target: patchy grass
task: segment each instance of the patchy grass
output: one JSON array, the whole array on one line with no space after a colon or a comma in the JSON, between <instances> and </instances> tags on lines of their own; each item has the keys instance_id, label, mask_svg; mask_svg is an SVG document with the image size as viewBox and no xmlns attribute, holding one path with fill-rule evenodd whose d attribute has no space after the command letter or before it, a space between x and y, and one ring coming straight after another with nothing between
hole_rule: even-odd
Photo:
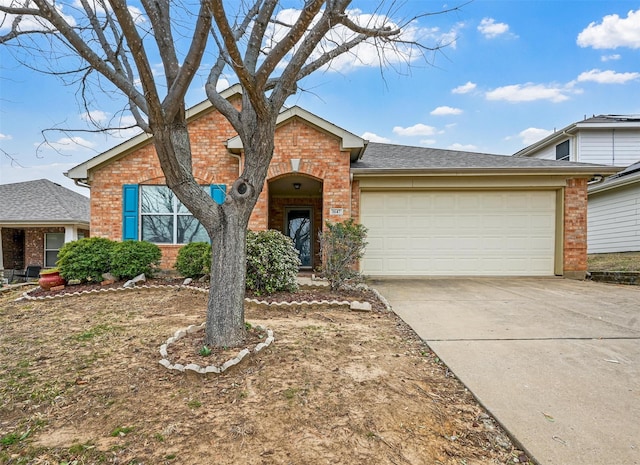
<instances>
[{"instance_id":1,"label":"patchy grass","mask_svg":"<svg viewBox=\"0 0 640 465\"><path fill-rule=\"evenodd\" d=\"M629 271L640 272L640 252L626 252L624 253L590 254L588 257L588 270L601 272L606 271Z\"/></svg>"},{"instance_id":2,"label":"patchy grass","mask_svg":"<svg viewBox=\"0 0 640 465\"><path fill-rule=\"evenodd\" d=\"M186 290L171 289L109 293L34 302L15 302L18 292L0 294L0 432L0 464L159 464L168 463L236 465L294 463L298 464L339 463L344 465L425 463L442 465L527 463L527 459L428 347L394 314L382 312L355 313L341 308L312 308L266 309L248 306L245 315L252 323L273 329L276 343L220 375L204 376L170 372L159 365L159 346L179 328L201 323L205 319L207 295Z\"/></svg>"}]
</instances>

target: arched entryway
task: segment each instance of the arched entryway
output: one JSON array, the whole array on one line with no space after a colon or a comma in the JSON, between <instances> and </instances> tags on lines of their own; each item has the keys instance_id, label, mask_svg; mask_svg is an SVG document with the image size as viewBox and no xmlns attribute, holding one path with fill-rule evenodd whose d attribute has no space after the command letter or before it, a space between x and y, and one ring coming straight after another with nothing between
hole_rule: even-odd
<instances>
[{"instance_id":1,"label":"arched entryway","mask_svg":"<svg viewBox=\"0 0 640 465\"><path fill-rule=\"evenodd\" d=\"M318 235L322 228L322 211L323 201L322 197L323 185L322 181L312 177L299 174L289 174L270 180L268 184L269 194L268 228L278 230L292 238L296 247L299 251L303 269L316 269L320 264Z\"/></svg>"}]
</instances>

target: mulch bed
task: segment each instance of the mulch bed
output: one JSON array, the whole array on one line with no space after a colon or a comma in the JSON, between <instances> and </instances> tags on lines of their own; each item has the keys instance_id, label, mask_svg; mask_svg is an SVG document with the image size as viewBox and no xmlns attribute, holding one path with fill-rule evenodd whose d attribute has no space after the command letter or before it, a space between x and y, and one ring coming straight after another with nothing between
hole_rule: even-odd
<instances>
[{"instance_id":1,"label":"mulch bed","mask_svg":"<svg viewBox=\"0 0 640 465\"><path fill-rule=\"evenodd\" d=\"M346 290L332 291L327 286L302 287L296 292L281 292L268 295L259 295L247 290L246 297L272 303L276 302L329 301L352 301L370 302L374 311L385 311L386 307L379 299L375 293L368 289L355 288ZM81 292L105 289L113 289L122 288L126 281L118 281L111 284L102 285L98 283L86 283L75 285L67 285L64 289L55 291L47 291L39 287L28 292L31 297L41 297L65 295ZM183 285L184 278L153 278L138 284L138 286L151 285ZM195 280L189 284L190 287L207 288L209 283Z\"/></svg>"}]
</instances>

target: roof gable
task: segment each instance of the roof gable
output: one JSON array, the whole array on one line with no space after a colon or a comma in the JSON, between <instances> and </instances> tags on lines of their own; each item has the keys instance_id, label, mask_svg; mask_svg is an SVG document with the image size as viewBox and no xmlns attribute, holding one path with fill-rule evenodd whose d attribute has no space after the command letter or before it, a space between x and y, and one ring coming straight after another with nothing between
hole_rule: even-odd
<instances>
[{"instance_id":1,"label":"roof gable","mask_svg":"<svg viewBox=\"0 0 640 465\"><path fill-rule=\"evenodd\" d=\"M298 106L294 106L281 112L278 116L276 123L276 127L286 124L295 118L299 118L319 130L334 136L340 140L341 150L349 151L352 162L360 157L366 145L366 141L360 137L323 119L312 113ZM243 147L242 141L238 135L227 142L227 148L234 153L239 153Z\"/></svg>"},{"instance_id":2,"label":"roof gable","mask_svg":"<svg viewBox=\"0 0 640 465\"><path fill-rule=\"evenodd\" d=\"M84 223L89 224L90 212L89 206L90 202L88 198L78 193L45 179L0 185L0 223Z\"/></svg>"},{"instance_id":3,"label":"roof gable","mask_svg":"<svg viewBox=\"0 0 640 465\"><path fill-rule=\"evenodd\" d=\"M640 130L640 115L593 115L595 116L571 124L553 133L537 142L528 146L513 154L514 157L528 157L533 155L541 150L562 140L574 135L581 130L614 129L636 129Z\"/></svg>"}]
</instances>

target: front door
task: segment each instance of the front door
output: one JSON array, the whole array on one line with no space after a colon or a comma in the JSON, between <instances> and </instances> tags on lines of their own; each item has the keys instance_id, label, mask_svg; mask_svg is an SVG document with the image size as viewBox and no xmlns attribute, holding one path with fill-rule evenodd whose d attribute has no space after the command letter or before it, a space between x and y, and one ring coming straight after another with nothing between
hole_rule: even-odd
<instances>
[{"instance_id":1,"label":"front door","mask_svg":"<svg viewBox=\"0 0 640 465\"><path fill-rule=\"evenodd\" d=\"M311 268L313 252L312 247L312 208L298 207L296 208L290 208L286 210L286 234L293 240L295 248L298 250L301 262L301 268Z\"/></svg>"}]
</instances>

